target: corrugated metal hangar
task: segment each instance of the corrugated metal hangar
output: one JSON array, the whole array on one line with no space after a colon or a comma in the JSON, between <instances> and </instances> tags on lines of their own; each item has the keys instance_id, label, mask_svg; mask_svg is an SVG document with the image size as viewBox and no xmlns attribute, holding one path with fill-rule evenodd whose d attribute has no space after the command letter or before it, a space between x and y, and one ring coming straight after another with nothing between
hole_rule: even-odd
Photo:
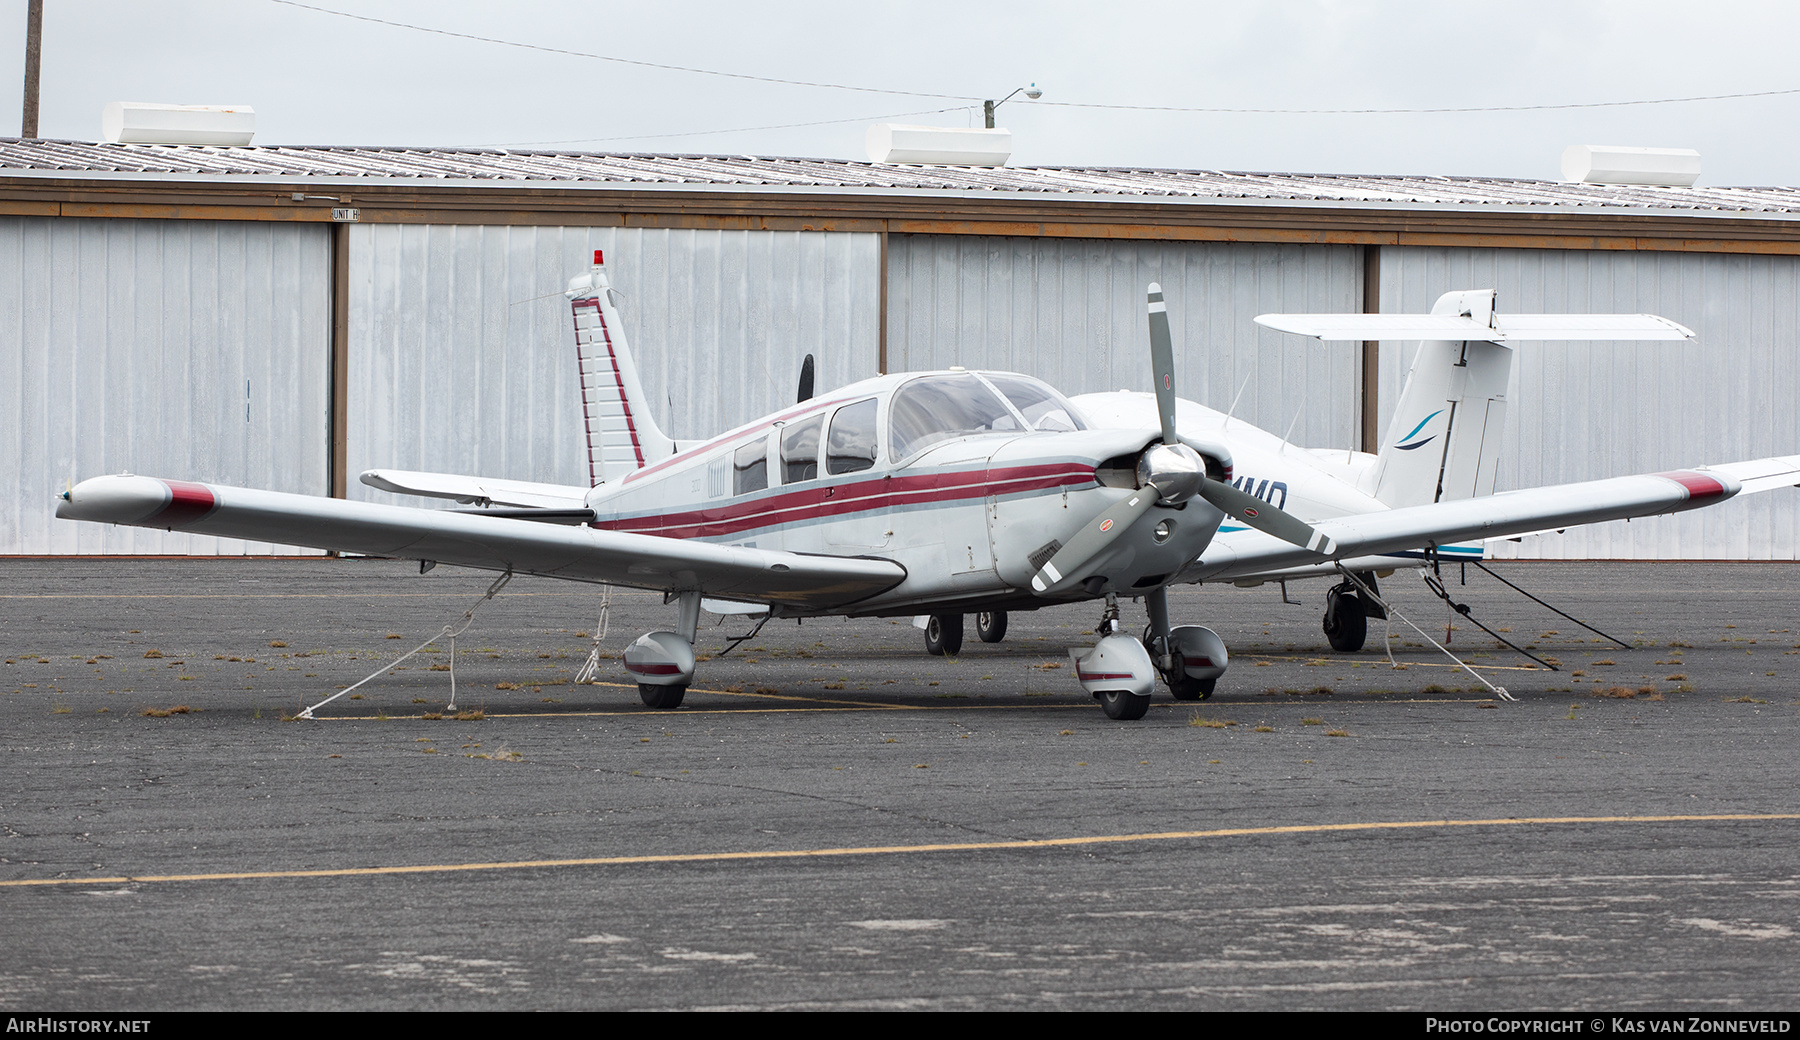
<instances>
[{"instance_id":1,"label":"corrugated metal hangar","mask_svg":"<svg viewBox=\"0 0 1800 1040\"><path fill-rule=\"evenodd\" d=\"M1154 279L1167 289L1182 394L1313 447L1375 448L1410 361L1410 344L1323 345L1254 326L1260 312L1424 311L1447 289L1496 288L1501 311L1656 312L1697 330L1693 343L1521 344L1499 488L1524 487L1800 451L1800 192L1784 188L1656 188L1457 178L1263 175L1195 171L925 167L828 160L409 149L112 145L0 140L0 370L9 407L0 427L0 553L260 554L283 548L52 519L53 496L69 480L122 471L314 494L384 499L354 477L374 465L579 484L586 476L570 315L560 289L603 248L657 419L674 437L702 437L789 403L804 354L817 355L821 389L882 372L961 365L1027 371L1072 394L1147 383L1142 289ZM1792 559L1800 542L1800 501L1778 493L1674 517L1613 524L1521 542L1519 555L1576 558Z\"/></svg>"}]
</instances>

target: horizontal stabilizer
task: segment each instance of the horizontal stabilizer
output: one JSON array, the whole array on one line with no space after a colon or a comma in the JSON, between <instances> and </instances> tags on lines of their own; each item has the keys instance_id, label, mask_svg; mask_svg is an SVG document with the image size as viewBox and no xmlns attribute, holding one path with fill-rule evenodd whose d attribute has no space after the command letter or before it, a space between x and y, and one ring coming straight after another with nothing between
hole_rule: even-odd
<instances>
[{"instance_id":1,"label":"horizontal stabilizer","mask_svg":"<svg viewBox=\"0 0 1800 1040\"><path fill-rule=\"evenodd\" d=\"M1351 314L1266 314L1255 317L1256 323L1272 329L1331 341L1421 340L1516 342L1525 341L1680 340L1694 338L1693 330L1660 316L1644 314L1493 314L1493 325L1460 314Z\"/></svg>"},{"instance_id":2,"label":"horizontal stabilizer","mask_svg":"<svg viewBox=\"0 0 1800 1040\"><path fill-rule=\"evenodd\" d=\"M382 469L365 471L359 478L363 484L388 492L426 497L450 499L466 505L496 505L529 508L571 509L584 508L590 488L450 474Z\"/></svg>"}]
</instances>

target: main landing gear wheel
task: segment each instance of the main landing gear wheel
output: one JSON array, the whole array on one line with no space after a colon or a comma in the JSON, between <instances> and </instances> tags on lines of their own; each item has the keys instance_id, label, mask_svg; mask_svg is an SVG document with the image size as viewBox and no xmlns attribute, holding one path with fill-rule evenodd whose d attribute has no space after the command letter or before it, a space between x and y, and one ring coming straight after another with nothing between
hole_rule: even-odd
<instances>
[{"instance_id":1,"label":"main landing gear wheel","mask_svg":"<svg viewBox=\"0 0 1800 1040\"><path fill-rule=\"evenodd\" d=\"M976 617L976 632L982 642L992 644L1001 642L1005 636L1008 624L1008 615L1005 611L979 612Z\"/></svg>"},{"instance_id":2,"label":"main landing gear wheel","mask_svg":"<svg viewBox=\"0 0 1800 1040\"><path fill-rule=\"evenodd\" d=\"M1338 652L1352 653L1361 650L1366 640L1367 616L1362 597L1353 591L1342 591L1343 585L1331 589L1327 597L1327 610L1323 619L1323 630L1331 647Z\"/></svg>"},{"instance_id":3,"label":"main landing gear wheel","mask_svg":"<svg viewBox=\"0 0 1800 1040\"><path fill-rule=\"evenodd\" d=\"M1113 720L1128 721L1142 719L1147 712L1151 699L1147 696L1138 696L1125 691L1102 691L1096 695L1108 717Z\"/></svg>"},{"instance_id":4,"label":"main landing gear wheel","mask_svg":"<svg viewBox=\"0 0 1800 1040\"><path fill-rule=\"evenodd\" d=\"M925 632L926 649L932 656L956 656L960 651L964 636L964 614L935 614L930 616Z\"/></svg>"},{"instance_id":5,"label":"main landing gear wheel","mask_svg":"<svg viewBox=\"0 0 1800 1040\"><path fill-rule=\"evenodd\" d=\"M687 687L683 685L654 685L639 683L638 690L641 700L648 708L665 710L679 708L682 704Z\"/></svg>"}]
</instances>

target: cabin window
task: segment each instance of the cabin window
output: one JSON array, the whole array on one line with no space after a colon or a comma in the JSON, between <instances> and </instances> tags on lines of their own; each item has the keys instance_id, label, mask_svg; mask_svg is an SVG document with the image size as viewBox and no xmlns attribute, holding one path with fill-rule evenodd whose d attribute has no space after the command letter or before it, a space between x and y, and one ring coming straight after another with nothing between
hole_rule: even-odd
<instances>
[{"instance_id":1,"label":"cabin window","mask_svg":"<svg viewBox=\"0 0 1800 1040\"><path fill-rule=\"evenodd\" d=\"M1020 421L987 385L973 375L925 376L904 384L894 395L890 411L890 457L897 462L935 443L960 436L999 431L1020 431Z\"/></svg>"},{"instance_id":2,"label":"cabin window","mask_svg":"<svg viewBox=\"0 0 1800 1040\"><path fill-rule=\"evenodd\" d=\"M852 473L873 468L876 458L876 432L877 400L871 399L843 406L833 416L827 441L827 472L832 475Z\"/></svg>"},{"instance_id":3,"label":"cabin window","mask_svg":"<svg viewBox=\"0 0 1800 1040\"><path fill-rule=\"evenodd\" d=\"M734 494L740 495L751 492L768 488L768 451L766 438L759 438L736 449L734 457Z\"/></svg>"},{"instance_id":4,"label":"cabin window","mask_svg":"<svg viewBox=\"0 0 1800 1040\"><path fill-rule=\"evenodd\" d=\"M994 385L1025 418L1033 430L1049 432L1062 432L1086 429L1074 406L1049 386L1035 379L1013 374L984 374L984 378Z\"/></svg>"},{"instance_id":5,"label":"cabin window","mask_svg":"<svg viewBox=\"0 0 1800 1040\"><path fill-rule=\"evenodd\" d=\"M824 420L823 415L818 415L784 428L781 437L782 480L785 485L818 478L819 443Z\"/></svg>"}]
</instances>

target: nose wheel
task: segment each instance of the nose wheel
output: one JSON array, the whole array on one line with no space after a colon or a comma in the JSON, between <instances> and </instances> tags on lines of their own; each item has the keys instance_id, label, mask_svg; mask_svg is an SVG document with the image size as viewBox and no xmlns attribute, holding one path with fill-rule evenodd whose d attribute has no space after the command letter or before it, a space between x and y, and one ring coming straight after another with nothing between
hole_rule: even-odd
<instances>
[{"instance_id":1,"label":"nose wheel","mask_svg":"<svg viewBox=\"0 0 1800 1040\"><path fill-rule=\"evenodd\" d=\"M1174 658L1176 667L1170 672L1165 674L1164 678L1174 699L1178 701L1203 701L1211 698L1217 683L1217 678L1201 680L1189 677L1185 674L1183 657L1177 652Z\"/></svg>"}]
</instances>

